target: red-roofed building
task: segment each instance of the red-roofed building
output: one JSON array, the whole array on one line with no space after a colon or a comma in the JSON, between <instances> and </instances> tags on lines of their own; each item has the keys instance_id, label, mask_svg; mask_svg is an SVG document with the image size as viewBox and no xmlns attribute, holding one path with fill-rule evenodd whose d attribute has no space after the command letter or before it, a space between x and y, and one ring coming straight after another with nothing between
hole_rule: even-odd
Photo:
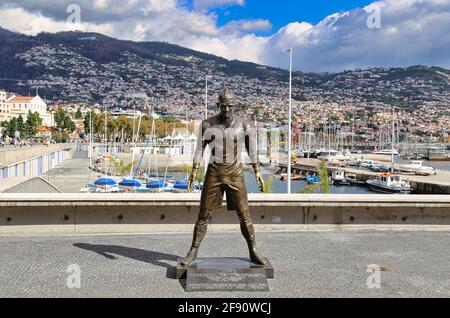
<instances>
[{"instance_id":1,"label":"red-roofed building","mask_svg":"<svg viewBox=\"0 0 450 318\"><path fill-rule=\"evenodd\" d=\"M21 114L25 122L27 118L29 111L33 112L38 112L43 120L43 124L47 126L54 126L54 122L53 115L47 112L47 106L46 104L39 95L32 97L19 96L13 95L7 98L6 92L0 90L0 121L8 121L14 118L18 118Z\"/></svg>"},{"instance_id":2,"label":"red-roofed building","mask_svg":"<svg viewBox=\"0 0 450 318\"><path fill-rule=\"evenodd\" d=\"M8 102L13 103L29 103L35 98L33 97L28 97L18 96L14 96L8 100Z\"/></svg>"}]
</instances>

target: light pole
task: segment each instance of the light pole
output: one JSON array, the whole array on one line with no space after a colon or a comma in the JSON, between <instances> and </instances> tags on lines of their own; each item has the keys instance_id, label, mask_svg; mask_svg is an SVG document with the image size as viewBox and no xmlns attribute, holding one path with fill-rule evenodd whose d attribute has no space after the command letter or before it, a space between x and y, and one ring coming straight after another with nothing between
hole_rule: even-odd
<instances>
[{"instance_id":1,"label":"light pole","mask_svg":"<svg viewBox=\"0 0 450 318\"><path fill-rule=\"evenodd\" d=\"M89 151L89 165L92 170L93 164L93 151L94 147L93 142L93 118L92 105L90 105L90 114L89 119L90 117L89 126L89 142L90 140L89 148L88 153Z\"/></svg>"},{"instance_id":2,"label":"light pole","mask_svg":"<svg viewBox=\"0 0 450 318\"><path fill-rule=\"evenodd\" d=\"M395 135L395 106L393 106L392 109L392 138L391 153L392 151L391 158L391 172L393 175L395 171L394 164L394 153L395 147L394 149Z\"/></svg>"},{"instance_id":3,"label":"light pole","mask_svg":"<svg viewBox=\"0 0 450 318\"><path fill-rule=\"evenodd\" d=\"M213 76L207 75L205 77L205 120L209 119L208 118L208 78L210 78ZM205 168L205 175L206 175L208 163L209 161L209 154L205 148L204 156L205 164L204 170ZM200 125L200 133L202 132L202 128Z\"/></svg>"},{"instance_id":4,"label":"light pole","mask_svg":"<svg viewBox=\"0 0 450 318\"><path fill-rule=\"evenodd\" d=\"M292 138L292 68L293 52L293 48L291 48L286 51L289 52L289 108L288 129L289 129L288 134L288 166L287 170L288 178L288 188L287 190L288 194L291 194L291 174L292 160L291 156Z\"/></svg>"},{"instance_id":5,"label":"light pole","mask_svg":"<svg viewBox=\"0 0 450 318\"><path fill-rule=\"evenodd\" d=\"M208 119L208 78L209 78L213 77L209 75L206 75L205 80L205 120Z\"/></svg>"},{"instance_id":6,"label":"light pole","mask_svg":"<svg viewBox=\"0 0 450 318\"><path fill-rule=\"evenodd\" d=\"M105 142L104 147L105 145L104 152L104 163L105 175L107 175L107 164L106 160L107 152L107 106L105 102L105 132L104 139L105 137Z\"/></svg>"}]
</instances>

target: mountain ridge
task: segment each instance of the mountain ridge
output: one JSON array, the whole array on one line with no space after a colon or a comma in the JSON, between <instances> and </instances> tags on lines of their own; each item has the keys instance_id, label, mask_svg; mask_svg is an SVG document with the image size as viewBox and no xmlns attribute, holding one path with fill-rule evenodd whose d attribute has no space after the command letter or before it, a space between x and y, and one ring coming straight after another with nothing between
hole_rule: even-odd
<instances>
[{"instance_id":1,"label":"mountain ridge","mask_svg":"<svg viewBox=\"0 0 450 318\"><path fill-rule=\"evenodd\" d=\"M250 103L260 96L273 98L274 102L285 98L289 72L284 69L235 60L231 60L164 42L137 42L117 39L94 32L78 32L40 33L35 36L30 36L10 31L0 27L0 40L3 44L0 49L0 87L20 93L25 93L35 86L41 86L46 95L53 101L72 102L96 102L119 106L121 97L125 96L127 91L142 90L163 104L167 101L176 103L179 95L187 94L191 96L194 104L201 104L203 97L203 87L206 75L213 75L223 86L227 85L239 90L240 95L251 96L246 102ZM293 81L293 98L298 101L307 100L321 102L375 102L405 106L414 106L429 102L449 105L445 103L450 85L450 71L440 67L419 65L407 67L357 69L334 73L330 72L315 73L295 71ZM112 88L118 91L111 93Z\"/></svg>"}]
</instances>

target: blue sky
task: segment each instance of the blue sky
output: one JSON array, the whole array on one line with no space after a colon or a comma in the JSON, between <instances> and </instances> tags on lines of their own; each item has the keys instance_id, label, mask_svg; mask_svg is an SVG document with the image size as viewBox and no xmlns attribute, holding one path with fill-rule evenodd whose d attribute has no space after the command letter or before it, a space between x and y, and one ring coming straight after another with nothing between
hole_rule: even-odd
<instances>
[{"instance_id":1,"label":"blue sky","mask_svg":"<svg viewBox=\"0 0 450 318\"><path fill-rule=\"evenodd\" d=\"M115 38L137 41L163 41L230 59L253 62L264 65L287 68L288 62L285 51L289 46L294 49L294 70L321 72L376 67L405 67L415 65L439 66L450 69L450 0L280 0L276 1L254 0L0 0L0 26L21 33L32 35L42 32L54 32L80 30L101 33ZM80 18L77 23L69 22L70 6L79 6Z\"/></svg>"}]
</instances>

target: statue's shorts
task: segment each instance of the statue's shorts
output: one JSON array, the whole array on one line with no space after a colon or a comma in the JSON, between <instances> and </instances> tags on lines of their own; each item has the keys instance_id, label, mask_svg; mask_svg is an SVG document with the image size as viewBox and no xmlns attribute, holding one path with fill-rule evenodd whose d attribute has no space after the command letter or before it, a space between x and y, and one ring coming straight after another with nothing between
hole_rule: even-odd
<instances>
[{"instance_id":1,"label":"statue's shorts","mask_svg":"<svg viewBox=\"0 0 450 318\"><path fill-rule=\"evenodd\" d=\"M247 190L244 176L244 172L242 164L221 164L213 163L208 166L201 197L200 211L209 211L216 210L222 207L224 193L226 193L227 203L228 210L233 211L248 212L249 209L248 204Z\"/></svg>"}]
</instances>

